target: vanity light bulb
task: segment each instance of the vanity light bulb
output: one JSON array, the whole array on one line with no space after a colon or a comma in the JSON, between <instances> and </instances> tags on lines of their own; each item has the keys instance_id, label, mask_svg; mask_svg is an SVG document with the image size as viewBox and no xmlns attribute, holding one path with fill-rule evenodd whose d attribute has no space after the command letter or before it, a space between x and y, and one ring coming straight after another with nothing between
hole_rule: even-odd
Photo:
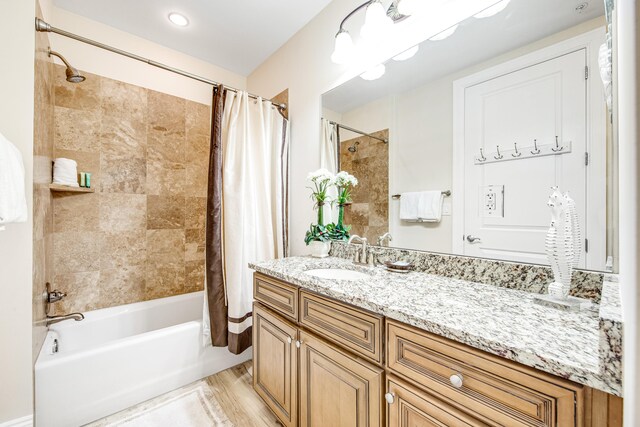
<instances>
[{"instance_id":1,"label":"vanity light bulb","mask_svg":"<svg viewBox=\"0 0 640 427\"><path fill-rule=\"evenodd\" d=\"M352 39L350 35L347 31L342 31L336 35L335 40L335 44L334 51L331 57L332 62L339 64L346 64L353 57L354 51L354 45Z\"/></svg>"},{"instance_id":2,"label":"vanity light bulb","mask_svg":"<svg viewBox=\"0 0 640 427\"><path fill-rule=\"evenodd\" d=\"M365 22L360 31L361 36L366 39L373 40L378 40L382 39L386 36L393 26L393 20L387 16L384 6L379 0L375 0L366 7Z\"/></svg>"},{"instance_id":3,"label":"vanity light bulb","mask_svg":"<svg viewBox=\"0 0 640 427\"><path fill-rule=\"evenodd\" d=\"M400 14L408 16L414 15L419 10L420 6L421 0L401 0L398 5L397 9Z\"/></svg>"},{"instance_id":4,"label":"vanity light bulb","mask_svg":"<svg viewBox=\"0 0 640 427\"><path fill-rule=\"evenodd\" d=\"M412 58L417 53L419 49L419 45L417 45L393 57L393 60L398 61L403 61Z\"/></svg>"},{"instance_id":5,"label":"vanity light bulb","mask_svg":"<svg viewBox=\"0 0 640 427\"><path fill-rule=\"evenodd\" d=\"M386 68L384 64L378 64L360 75L361 78L369 81L378 79L384 75L386 70Z\"/></svg>"},{"instance_id":6,"label":"vanity light bulb","mask_svg":"<svg viewBox=\"0 0 640 427\"><path fill-rule=\"evenodd\" d=\"M505 9L510 2L510 0L502 0L502 1L496 4L495 4L475 15L473 16L476 18L485 18L493 16L499 13Z\"/></svg>"},{"instance_id":7,"label":"vanity light bulb","mask_svg":"<svg viewBox=\"0 0 640 427\"><path fill-rule=\"evenodd\" d=\"M457 30L458 26L458 24L455 25L437 34L429 39L429 40L434 41L438 41L443 40L449 37Z\"/></svg>"}]
</instances>

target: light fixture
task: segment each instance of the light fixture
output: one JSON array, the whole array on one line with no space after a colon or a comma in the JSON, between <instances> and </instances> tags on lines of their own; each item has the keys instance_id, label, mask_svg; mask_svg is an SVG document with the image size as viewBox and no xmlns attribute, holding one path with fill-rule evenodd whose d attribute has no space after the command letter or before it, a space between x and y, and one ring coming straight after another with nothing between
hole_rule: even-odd
<instances>
[{"instance_id":1,"label":"light fixture","mask_svg":"<svg viewBox=\"0 0 640 427\"><path fill-rule=\"evenodd\" d=\"M360 31L362 37L369 40L379 40L385 37L390 29L392 28L393 21L387 14L380 0L372 0L366 8L365 17L365 22Z\"/></svg>"},{"instance_id":2,"label":"light fixture","mask_svg":"<svg viewBox=\"0 0 640 427\"><path fill-rule=\"evenodd\" d=\"M414 15L421 7L425 0L400 0L397 7L399 13L403 15L408 15L406 16Z\"/></svg>"},{"instance_id":3,"label":"light fixture","mask_svg":"<svg viewBox=\"0 0 640 427\"><path fill-rule=\"evenodd\" d=\"M386 68L384 64L379 64L375 66L366 71L360 75L361 78L369 81L378 79L384 75L386 70Z\"/></svg>"},{"instance_id":4,"label":"light fixture","mask_svg":"<svg viewBox=\"0 0 640 427\"><path fill-rule=\"evenodd\" d=\"M413 57L417 53L419 49L419 45L416 45L401 53L393 57L393 60L398 61L403 61Z\"/></svg>"},{"instance_id":5,"label":"light fixture","mask_svg":"<svg viewBox=\"0 0 640 427\"><path fill-rule=\"evenodd\" d=\"M174 24L181 27L185 27L189 24L189 20L183 15L179 13L175 12L173 12L168 15L168 19Z\"/></svg>"},{"instance_id":6,"label":"light fixture","mask_svg":"<svg viewBox=\"0 0 640 427\"><path fill-rule=\"evenodd\" d=\"M473 16L476 18L487 18L495 15L499 13L505 9L510 2L510 0L502 0L502 1L491 6L475 15Z\"/></svg>"},{"instance_id":7,"label":"light fixture","mask_svg":"<svg viewBox=\"0 0 640 427\"><path fill-rule=\"evenodd\" d=\"M459 25L457 24L437 34L429 39L429 40L434 41L440 41L445 39L451 36L457 29Z\"/></svg>"},{"instance_id":8,"label":"light fixture","mask_svg":"<svg viewBox=\"0 0 640 427\"><path fill-rule=\"evenodd\" d=\"M354 51L354 45L351 37L348 31L341 29L338 33L335 38L335 44L333 53L331 59L334 63L339 64L345 64L353 57Z\"/></svg>"}]
</instances>

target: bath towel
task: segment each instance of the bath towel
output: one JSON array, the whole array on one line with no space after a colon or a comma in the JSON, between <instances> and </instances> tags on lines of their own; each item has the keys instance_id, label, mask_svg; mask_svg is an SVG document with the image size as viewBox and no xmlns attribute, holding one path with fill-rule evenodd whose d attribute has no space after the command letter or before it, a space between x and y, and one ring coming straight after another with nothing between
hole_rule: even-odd
<instances>
[{"instance_id":1,"label":"bath towel","mask_svg":"<svg viewBox=\"0 0 640 427\"><path fill-rule=\"evenodd\" d=\"M440 222L442 214L442 207L444 196L441 191L427 191L402 193L401 197L400 214L400 219L409 222Z\"/></svg>"},{"instance_id":2,"label":"bath towel","mask_svg":"<svg viewBox=\"0 0 640 427\"><path fill-rule=\"evenodd\" d=\"M7 139L0 132L0 230L3 229L5 224L16 222L25 222L27 219L27 207L25 191L25 173L23 161L21 154L17 148Z\"/></svg>"},{"instance_id":3,"label":"bath towel","mask_svg":"<svg viewBox=\"0 0 640 427\"><path fill-rule=\"evenodd\" d=\"M53 183L63 185L74 187L79 187L78 181L77 168L77 162L71 159L63 158L57 158L54 160L53 175Z\"/></svg>"}]
</instances>

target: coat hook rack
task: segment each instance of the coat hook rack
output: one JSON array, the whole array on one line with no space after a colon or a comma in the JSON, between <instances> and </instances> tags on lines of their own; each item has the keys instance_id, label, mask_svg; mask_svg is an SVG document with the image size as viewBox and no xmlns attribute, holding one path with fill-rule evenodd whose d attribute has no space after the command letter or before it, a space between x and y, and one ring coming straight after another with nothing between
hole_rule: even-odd
<instances>
[{"instance_id":1,"label":"coat hook rack","mask_svg":"<svg viewBox=\"0 0 640 427\"><path fill-rule=\"evenodd\" d=\"M539 145L537 139L534 139L532 147L518 148L517 142L513 144L513 149L505 150L500 148L497 144L495 152L485 154L483 148L479 149L480 153L480 157L476 158L474 164L479 165L504 161L527 159L538 157L567 154L572 152L572 145L571 141L560 143L559 138L556 136L554 143Z\"/></svg>"}]
</instances>

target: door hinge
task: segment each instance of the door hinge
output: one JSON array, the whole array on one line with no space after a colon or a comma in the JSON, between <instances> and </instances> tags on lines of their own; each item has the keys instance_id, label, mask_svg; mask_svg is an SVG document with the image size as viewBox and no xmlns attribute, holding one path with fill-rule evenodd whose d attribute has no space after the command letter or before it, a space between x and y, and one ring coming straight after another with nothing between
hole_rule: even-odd
<instances>
[{"instance_id":1,"label":"door hinge","mask_svg":"<svg viewBox=\"0 0 640 427\"><path fill-rule=\"evenodd\" d=\"M589 164L589 153L587 152L585 152L585 166L588 166Z\"/></svg>"},{"instance_id":2,"label":"door hinge","mask_svg":"<svg viewBox=\"0 0 640 427\"><path fill-rule=\"evenodd\" d=\"M588 239L585 239L585 252L588 253L589 251L589 244Z\"/></svg>"},{"instance_id":3,"label":"door hinge","mask_svg":"<svg viewBox=\"0 0 640 427\"><path fill-rule=\"evenodd\" d=\"M586 81L589 77L589 67L587 66L585 66L585 79Z\"/></svg>"}]
</instances>

